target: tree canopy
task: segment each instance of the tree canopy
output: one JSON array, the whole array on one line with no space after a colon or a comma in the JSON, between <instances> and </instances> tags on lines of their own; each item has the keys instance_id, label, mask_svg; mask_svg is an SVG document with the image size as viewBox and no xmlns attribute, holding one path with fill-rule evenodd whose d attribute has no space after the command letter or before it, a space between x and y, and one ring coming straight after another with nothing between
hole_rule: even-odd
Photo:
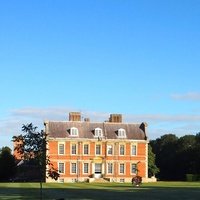
<instances>
[{"instance_id":1,"label":"tree canopy","mask_svg":"<svg viewBox=\"0 0 200 200\"><path fill-rule=\"evenodd\" d=\"M8 147L2 147L0 150L0 181L7 181L14 176L16 169L15 159L13 155L11 153L11 149Z\"/></svg>"},{"instance_id":2,"label":"tree canopy","mask_svg":"<svg viewBox=\"0 0 200 200\"><path fill-rule=\"evenodd\" d=\"M37 127L30 123L31 124L24 125L22 126L22 130L23 134L17 136L13 136L13 140L15 143L15 149L22 157L23 161L28 161L31 166L35 166L38 170L41 181L44 181L46 176L47 175L53 178L54 179L58 179L59 175L58 171L54 168L50 161L49 157L46 155L47 149L47 137L46 133L42 130L41 131L37 131Z\"/></svg>"},{"instance_id":3,"label":"tree canopy","mask_svg":"<svg viewBox=\"0 0 200 200\"><path fill-rule=\"evenodd\" d=\"M150 144L152 148L153 154L154 152L156 156L155 158L155 162L158 167L160 171L158 174L158 178L161 180L185 180L186 174L200 174L200 135L199 133L195 135L186 135L179 138L176 135L172 134L166 134L155 140L150 141Z\"/></svg>"}]
</instances>

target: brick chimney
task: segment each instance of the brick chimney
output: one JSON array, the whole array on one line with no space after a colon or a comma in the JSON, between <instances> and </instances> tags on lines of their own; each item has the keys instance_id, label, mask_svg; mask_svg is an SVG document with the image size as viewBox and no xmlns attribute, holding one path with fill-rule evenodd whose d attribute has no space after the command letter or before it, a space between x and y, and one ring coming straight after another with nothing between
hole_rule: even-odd
<instances>
[{"instance_id":1,"label":"brick chimney","mask_svg":"<svg viewBox=\"0 0 200 200\"><path fill-rule=\"evenodd\" d=\"M122 115L120 114L110 114L109 122L120 123L122 123Z\"/></svg>"},{"instance_id":2,"label":"brick chimney","mask_svg":"<svg viewBox=\"0 0 200 200\"><path fill-rule=\"evenodd\" d=\"M70 112L69 115L69 121L81 121L81 113L79 112Z\"/></svg>"}]
</instances>

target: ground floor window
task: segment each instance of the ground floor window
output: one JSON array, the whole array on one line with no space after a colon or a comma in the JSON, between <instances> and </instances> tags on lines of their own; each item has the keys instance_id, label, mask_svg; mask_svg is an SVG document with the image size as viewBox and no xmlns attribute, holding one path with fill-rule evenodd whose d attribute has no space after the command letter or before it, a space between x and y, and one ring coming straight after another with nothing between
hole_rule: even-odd
<instances>
[{"instance_id":1,"label":"ground floor window","mask_svg":"<svg viewBox=\"0 0 200 200\"><path fill-rule=\"evenodd\" d=\"M125 172L125 167L123 163L120 163L120 171L119 169L120 174L124 174Z\"/></svg>"},{"instance_id":2,"label":"ground floor window","mask_svg":"<svg viewBox=\"0 0 200 200\"><path fill-rule=\"evenodd\" d=\"M77 171L77 164L75 163L71 163L71 173L76 173Z\"/></svg>"},{"instance_id":3,"label":"ground floor window","mask_svg":"<svg viewBox=\"0 0 200 200\"><path fill-rule=\"evenodd\" d=\"M86 174L89 173L89 163L84 163L83 172L84 173Z\"/></svg>"},{"instance_id":4,"label":"ground floor window","mask_svg":"<svg viewBox=\"0 0 200 200\"><path fill-rule=\"evenodd\" d=\"M108 174L112 174L113 172L113 163L108 163L107 166L107 172Z\"/></svg>"},{"instance_id":5,"label":"ground floor window","mask_svg":"<svg viewBox=\"0 0 200 200\"><path fill-rule=\"evenodd\" d=\"M65 164L62 162L60 162L59 161L58 166L59 173L64 174L64 172Z\"/></svg>"},{"instance_id":6,"label":"ground floor window","mask_svg":"<svg viewBox=\"0 0 200 200\"><path fill-rule=\"evenodd\" d=\"M137 172L137 165L134 163L132 163L131 166L131 172L132 174L136 174Z\"/></svg>"}]
</instances>

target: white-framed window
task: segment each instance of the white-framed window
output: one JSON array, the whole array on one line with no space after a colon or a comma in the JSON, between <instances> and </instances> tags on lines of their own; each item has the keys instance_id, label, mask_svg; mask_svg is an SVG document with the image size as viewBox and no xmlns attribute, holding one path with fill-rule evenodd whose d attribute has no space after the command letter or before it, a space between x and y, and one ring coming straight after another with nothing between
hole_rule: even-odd
<instances>
[{"instance_id":1,"label":"white-framed window","mask_svg":"<svg viewBox=\"0 0 200 200\"><path fill-rule=\"evenodd\" d=\"M136 174L137 172L137 164L135 163L131 163L131 174Z\"/></svg>"},{"instance_id":2,"label":"white-framed window","mask_svg":"<svg viewBox=\"0 0 200 200\"><path fill-rule=\"evenodd\" d=\"M83 163L83 172L84 174L88 174L89 172L89 163Z\"/></svg>"},{"instance_id":3,"label":"white-framed window","mask_svg":"<svg viewBox=\"0 0 200 200\"><path fill-rule=\"evenodd\" d=\"M113 174L113 163L107 163L107 174Z\"/></svg>"},{"instance_id":4,"label":"white-framed window","mask_svg":"<svg viewBox=\"0 0 200 200\"><path fill-rule=\"evenodd\" d=\"M63 162L59 162L58 165L58 170L60 174L64 174L65 172L65 163Z\"/></svg>"},{"instance_id":5,"label":"white-framed window","mask_svg":"<svg viewBox=\"0 0 200 200\"><path fill-rule=\"evenodd\" d=\"M58 143L58 154L60 155L64 155L65 153L65 143Z\"/></svg>"},{"instance_id":6,"label":"white-framed window","mask_svg":"<svg viewBox=\"0 0 200 200\"><path fill-rule=\"evenodd\" d=\"M76 143L72 143L71 146L71 153L72 155L76 155L77 153L77 144Z\"/></svg>"},{"instance_id":7,"label":"white-framed window","mask_svg":"<svg viewBox=\"0 0 200 200\"><path fill-rule=\"evenodd\" d=\"M131 155L133 156L137 155L137 145L136 144L132 144L131 147Z\"/></svg>"},{"instance_id":8,"label":"white-framed window","mask_svg":"<svg viewBox=\"0 0 200 200\"><path fill-rule=\"evenodd\" d=\"M118 138L126 138L126 130L121 128L118 130Z\"/></svg>"},{"instance_id":9,"label":"white-framed window","mask_svg":"<svg viewBox=\"0 0 200 200\"><path fill-rule=\"evenodd\" d=\"M89 144L84 144L83 147L83 153L84 155L88 155L89 153Z\"/></svg>"},{"instance_id":10,"label":"white-framed window","mask_svg":"<svg viewBox=\"0 0 200 200\"><path fill-rule=\"evenodd\" d=\"M120 144L119 147L119 154L121 155L125 155L125 145L124 144Z\"/></svg>"},{"instance_id":11,"label":"white-framed window","mask_svg":"<svg viewBox=\"0 0 200 200\"><path fill-rule=\"evenodd\" d=\"M107 155L112 155L113 153L113 145L109 145L111 144L107 145Z\"/></svg>"},{"instance_id":12,"label":"white-framed window","mask_svg":"<svg viewBox=\"0 0 200 200\"><path fill-rule=\"evenodd\" d=\"M71 163L71 172L72 174L76 174L77 172L77 163Z\"/></svg>"},{"instance_id":13,"label":"white-framed window","mask_svg":"<svg viewBox=\"0 0 200 200\"><path fill-rule=\"evenodd\" d=\"M74 137L77 137L79 134L78 129L76 127L72 127L70 130L70 135Z\"/></svg>"},{"instance_id":14,"label":"white-framed window","mask_svg":"<svg viewBox=\"0 0 200 200\"><path fill-rule=\"evenodd\" d=\"M120 174L124 174L125 172L125 164L124 163L120 163L119 166L119 172Z\"/></svg>"},{"instance_id":15,"label":"white-framed window","mask_svg":"<svg viewBox=\"0 0 200 200\"><path fill-rule=\"evenodd\" d=\"M102 138L101 137L103 136L102 129L100 128L95 128L94 132L95 136L96 137Z\"/></svg>"},{"instance_id":16,"label":"white-framed window","mask_svg":"<svg viewBox=\"0 0 200 200\"><path fill-rule=\"evenodd\" d=\"M101 145L100 144L96 144L95 154L97 155L101 155Z\"/></svg>"}]
</instances>

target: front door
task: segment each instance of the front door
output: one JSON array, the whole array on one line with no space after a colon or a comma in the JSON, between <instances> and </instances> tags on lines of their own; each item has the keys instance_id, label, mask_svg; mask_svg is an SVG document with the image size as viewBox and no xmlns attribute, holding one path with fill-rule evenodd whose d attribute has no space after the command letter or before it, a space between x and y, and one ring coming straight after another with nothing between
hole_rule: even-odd
<instances>
[{"instance_id":1,"label":"front door","mask_svg":"<svg viewBox=\"0 0 200 200\"><path fill-rule=\"evenodd\" d=\"M100 163L95 163L95 178L100 178L102 174L102 164Z\"/></svg>"}]
</instances>

